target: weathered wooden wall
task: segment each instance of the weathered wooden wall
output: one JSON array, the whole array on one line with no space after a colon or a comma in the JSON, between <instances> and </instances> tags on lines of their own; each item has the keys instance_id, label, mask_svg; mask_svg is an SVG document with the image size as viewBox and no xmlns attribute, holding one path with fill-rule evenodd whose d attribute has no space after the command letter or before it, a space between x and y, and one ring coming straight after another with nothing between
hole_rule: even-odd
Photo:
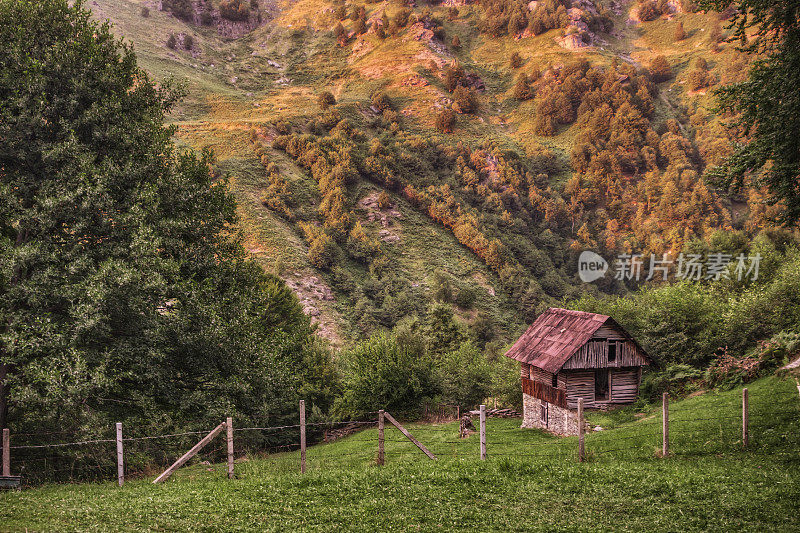
<instances>
[{"instance_id":1,"label":"weathered wooden wall","mask_svg":"<svg viewBox=\"0 0 800 533\"><path fill-rule=\"evenodd\" d=\"M564 370L574 369L617 368L647 365L647 361L632 341L610 341L617 344L615 361L608 361L608 347L609 341L605 339L589 340L562 366Z\"/></svg>"},{"instance_id":2,"label":"weathered wooden wall","mask_svg":"<svg viewBox=\"0 0 800 533\"><path fill-rule=\"evenodd\" d=\"M594 371L573 371L566 374L566 389L567 403L570 408L576 408L577 404L578 398L583 398L586 405L594 405L595 397Z\"/></svg>"},{"instance_id":3,"label":"weathered wooden wall","mask_svg":"<svg viewBox=\"0 0 800 533\"><path fill-rule=\"evenodd\" d=\"M570 408L576 408L578 399L583 397L586 407L595 407L613 403L631 403L637 398L640 378L640 367L629 367L622 369L614 369L610 370L611 382L610 396L608 400L597 400L595 396L595 370L576 370L559 373L559 389L562 377L565 385L567 404Z\"/></svg>"},{"instance_id":4,"label":"weathered wooden wall","mask_svg":"<svg viewBox=\"0 0 800 533\"><path fill-rule=\"evenodd\" d=\"M621 369L612 371L611 384L611 396L610 398L612 402L626 403L633 402L636 398L638 393L640 370L637 368L629 368L627 369Z\"/></svg>"},{"instance_id":5,"label":"weathered wooden wall","mask_svg":"<svg viewBox=\"0 0 800 533\"><path fill-rule=\"evenodd\" d=\"M567 407L566 392L563 390L555 388L548 383L522 378L522 389L523 393L560 407Z\"/></svg>"}]
</instances>

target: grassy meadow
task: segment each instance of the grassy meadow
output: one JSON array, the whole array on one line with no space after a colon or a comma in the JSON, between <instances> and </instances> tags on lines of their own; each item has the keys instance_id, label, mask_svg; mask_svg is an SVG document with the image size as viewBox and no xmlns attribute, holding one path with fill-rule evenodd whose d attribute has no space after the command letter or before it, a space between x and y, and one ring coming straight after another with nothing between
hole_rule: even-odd
<instances>
[{"instance_id":1,"label":"grassy meadow","mask_svg":"<svg viewBox=\"0 0 800 533\"><path fill-rule=\"evenodd\" d=\"M0 495L0 531L268 530L414 530L499 529L512 531L595 530L703 531L707 530L796 531L800 525L797 504L800 493L800 407L794 379L772 377L750 384L750 447L741 449L741 390L709 392L670 404L671 457L660 458L660 405L628 407L609 413L589 413L588 421L605 429L586 435L587 463L577 463L577 438L557 438L537 430L521 430L518 419L490 419L487 425L488 460L480 462L478 434L459 440L457 423L407 425L414 435L439 457L432 462L392 428L386 431L386 466L376 467L377 429L367 429L332 443L314 446L308 450L308 473L300 475L298 452L238 458L236 480L226 480L224 464L188 466L163 485L153 486L150 477L129 481L121 490L113 483L51 485Z\"/></svg>"}]
</instances>

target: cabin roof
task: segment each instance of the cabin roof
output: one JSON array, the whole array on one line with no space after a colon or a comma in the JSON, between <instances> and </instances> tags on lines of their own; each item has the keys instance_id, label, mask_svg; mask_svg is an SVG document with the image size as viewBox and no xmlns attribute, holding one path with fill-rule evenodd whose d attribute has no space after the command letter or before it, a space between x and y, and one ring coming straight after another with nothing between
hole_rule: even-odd
<instances>
[{"instance_id":1,"label":"cabin roof","mask_svg":"<svg viewBox=\"0 0 800 533\"><path fill-rule=\"evenodd\" d=\"M607 315L556 308L550 308L539 316L506 353L507 357L532 365L552 373L558 372L572 355L591 338L600 327L607 323L620 331L633 340L616 322Z\"/></svg>"}]
</instances>

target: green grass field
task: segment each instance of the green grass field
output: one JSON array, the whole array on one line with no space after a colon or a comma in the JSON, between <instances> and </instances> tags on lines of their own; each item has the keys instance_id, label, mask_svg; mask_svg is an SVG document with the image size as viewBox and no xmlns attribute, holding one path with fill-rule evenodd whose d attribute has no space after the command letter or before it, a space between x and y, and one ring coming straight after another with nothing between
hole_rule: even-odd
<instances>
[{"instance_id":1,"label":"green grass field","mask_svg":"<svg viewBox=\"0 0 800 533\"><path fill-rule=\"evenodd\" d=\"M52 485L0 495L0 531L277 530L409 530L458 529L528 531L573 530L766 530L797 531L800 526L800 405L794 380L772 377L750 384L750 449L741 450L741 391L711 392L671 404L671 457L659 458L661 421L659 405L638 409L630 407L611 413L590 413L589 420L606 428L586 435L588 462L577 463L577 438L556 438L536 430L521 430L517 419L490 419L487 425L488 460L479 461L477 434L461 441L457 436L457 424L409 424L410 430L440 458L430 461L395 429L386 429L386 466L376 467L376 429L369 429L332 443L309 448L307 473L301 476L297 452L239 459L236 480L226 480L224 464L186 467L165 484L154 486L149 478L130 481L121 489L112 483Z\"/></svg>"}]
</instances>

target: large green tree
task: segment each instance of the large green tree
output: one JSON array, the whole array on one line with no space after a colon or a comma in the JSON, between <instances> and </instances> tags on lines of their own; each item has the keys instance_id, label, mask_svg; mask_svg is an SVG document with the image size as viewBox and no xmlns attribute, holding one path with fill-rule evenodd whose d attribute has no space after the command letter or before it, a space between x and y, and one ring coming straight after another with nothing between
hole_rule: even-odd
<instances>
[{"instance_id":1,"label":"large green tree","mask_svg":"<svg viewBox=\"0 0 800 533\"><path fill-rule=\"evenodd\" d=\"M244 418L267 419L287 410L284 402L293 401L294 376L312 329L289 288L248 260L232 229L236 206L223 181L213 178L211 154L177 153L172 141L173 130L162 123L181 93L168 83L156 84L137 66L133 50L112 35L108 24L93 22L81 1L53 0L0 0L0 331L0 426L61 428L85 433L103 421L136 415L168 424L232 413Z\"/></svg>"},{"instance_id":2,"label":"large green tree","mask_svg":"<svg viewBox=\"0 0 800 533\"><path fill-rule=\"evenodd\" d=\"M800 0L703 0L703 8L722 11L732 6L736 8L730 26L734 32L733 37L741 42L743 50L756 56L745 81L721 88L717 93L723 110L735 113L738 117L734 124L741 134L742 142L725 164L713 169L712 178L724 184L739 187L749 178L758 186L767 186L773 202L783 202L786 208L784 217L787 223L796 224L800 218L800 110Z\"/></svg>"}]
</instances>

